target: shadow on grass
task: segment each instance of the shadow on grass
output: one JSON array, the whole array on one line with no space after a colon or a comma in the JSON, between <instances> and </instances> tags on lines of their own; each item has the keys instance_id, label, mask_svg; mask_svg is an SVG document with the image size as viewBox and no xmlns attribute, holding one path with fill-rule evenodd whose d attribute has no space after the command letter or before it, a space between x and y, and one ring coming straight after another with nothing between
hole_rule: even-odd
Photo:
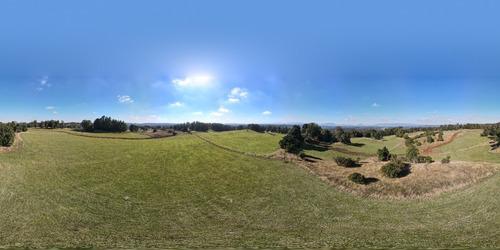
<instances>
[{"instance_id":1,"label":"shadow on grass","mask_svg":"<svg viewBox=\"0 0 500 250\"><path fill-rule=\"evenodd\" d=\"M360 147L365 146L365 144L363 143L352 143L348 145L351 145L349 146Z\"/></svg>"},{"instance_id":2,"label":"shadow on grass","mask_svg":"<svg viewBox=\"0 0 500 250\"><path fill-rule=\"evenodd\" d=\"M365 179L366 185L380 181L379 180L379 179L372 177L367 178Z\"/></svg>"},{"instance_id":3,"label":"shadow on grass","mask_svg":"<svg viewBox=\"0 0 500 250\"><path fill-rule=\"evenodd\" d=\"M410 174L411 172L410 167L412 166L409 164L405 163L404 166L403 170L400 175L399 178L405 177L406 176Z\"/></svg>"},{"instance_id":4,"label":"shadow on grass","mask_svg":"<svg viewBox=\"0 0 500 250\"><path fill-rule=\"evenodd\" d=\"M306 145L302 148L305 150L310 150L319 151L321 152L328 151L328 148L316 145L310 144L304 144Z\"/></svg>"}]
</instances>

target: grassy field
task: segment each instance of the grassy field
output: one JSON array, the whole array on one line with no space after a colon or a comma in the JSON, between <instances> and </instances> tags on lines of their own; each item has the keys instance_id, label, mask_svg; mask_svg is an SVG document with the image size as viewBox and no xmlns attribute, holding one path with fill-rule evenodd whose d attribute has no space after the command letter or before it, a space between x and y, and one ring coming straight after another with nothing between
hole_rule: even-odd
<instances>
[{"instance_id":1,"label":"grassy field","mask_svg":"<svg viewBox=\"0 0 500 250\"><path fill-rule=\"evenodd\" d=\"M21 149L0 154L0 246L35 247L276 247L323 247L327 246L346 247L500 247L500 197L498 193L500 178L499 172L480 182L459 190L428 198L412 200L385 200L355 196L331 187L308 172L294 165L271 159L257 158L231 152L216 147L192 135L186 135L153 140L111 140L76 136L49 130L34 130L21 135L25 143Z\"/></svg>"},{"instance_id":2,"label":"grassy field","mask_svg":"<svg viewBox=\"0 0 500 250\"><path fill-rule=\"evenodd\" d=\"M452 142L437 149L438 156L434 157L437 159L442 156L443 157L450 155L452 160L464 161L479 162L483 162L500 163L500 154L490 153L490 147L487 143L491 140L486 137L481 137L480 135L482 131L480 130L462 130L463 134L456 138Z\"/></svg>"},{"instance_id":3,"label":"grassy field","mask_svg":"<svg viewBox=\"0 0 500 250\"><path fill-rule=\"evenodd\" d=\"M351 145L347 145L340 143L336 143L331 146L333 146L346 149L350 151L357 152L367 153L372 154L376 154L378 149L382 149L385 145L392 153L400 154L398 153L404 153L405 148L404 147L404 143L401 148L394 149L399 143L404 142L404 139L396 137L395 134L391 136L386 136L381 140L377 140L369 138L351 138Z\"/></svg>"},{"instance_id":4,"label":"grassy field","mask_svg":"<svg viewBox=\"0 0 500 250\"><path fill-rule=\"evenodd\" d=\"M279 142L283 136L282 134L259 133L251 130L234 130L236 131L215 132L199 133L199 137L200 136L209 140L219 145L223 146L240 151L248 153L259 154L267 154L275 152L279 149Z\"/></svg>"},{"instance_id":5,"label":"grassy field","mask_svg":"<svg viewBox=\"0 0 500 250\"><path fill-rule=\"evenodd\" d=\"M137 133L132 133L128 132L124 133L99 133L83 132L65 129L66 130L56 130L59 131L76 135L92 137L111 138L117 138L134 139L141 138L139 139L147 138L151 138L150 136Z\"/></svg>"}]
</instances>

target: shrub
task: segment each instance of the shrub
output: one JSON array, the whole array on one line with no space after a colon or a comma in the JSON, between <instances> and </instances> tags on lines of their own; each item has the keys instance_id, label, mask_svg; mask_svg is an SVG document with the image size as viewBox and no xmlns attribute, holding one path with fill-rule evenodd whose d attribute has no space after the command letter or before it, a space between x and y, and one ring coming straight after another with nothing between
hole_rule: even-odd
<instances>
[{"instance_id":1,"label":"shrub","mask_svg":"<svg viewBox=\"0 0 500 250\"><path fill-rule=\"evenodd\" d=\"M344 167L354 167L356 165L356 161L354 159L350 158L346 158L341 156L338 156L334 158L334 162L335 161L337 165Z\"/></svg>"},{"instance_id":2,"label":"shrub","mask_svg":"<svg viewBox=\"0 0 500 250\"><path fill-rule=\"evenodd\" d=\"M377 156L379 161L388 161L390 158L390 153L388 149L384 146L383 149L378 149L377 152Z\"/></svg>"},{"instance_id":3,"label":"shrub","mask_svg":"<svg viewBox=\"0 0 500 250\"><path fill-rule=\"evenodd\" d=\"M13 144L14 142L15 134L13 129L9 126L5 124L0 123L0 146L9 146Z\"/></svg>"},{"instance_id":4,"label":"shrub","mask_svg":"<svg viewBox=\"0 0 500 250\"><path fill-rule=\"evenodd\" d=\"M307 155L303 152L301 152L297 155L302 159L304 159L306 156Z\"/></svg>"},{"instance_id":5,"label":"shrub","mask_svg":"<svg viewBox=\"0 0 500 250\"><path fill-rule=\"evenodd\" d=\"M390 178L396 178L402 176L403 172L404 172L405 166L403 162L399 160L395 160L397 161L392 161L382 166L380 170L383 175Z\"/></svg>"},{"instance_id":6,"label":"shrub","mask_svg":"<svg viewBox=\"0 0 500 250\"><path fill-rule=\"evenodd\" d=\"M431 156L425 156L425 161L426 163L430 163L434 162Z\"/></svg>"},{"instance_id":7,"label":"shrub","mask_svg":"<svg viewBox=\"0 0 500 250\"><path fill-rule=\"evenodd\" d=\"M348 177L349 180L355 183L360 184L366 184L366 180L365 176L364 176L361 174L356 172L351 174Z\"/></svg>"},{"instance_id":8,"label":"shrub","mask_svg":"<svg viewBox=\"0 0 500 250\"><path fill-rule=\"evenodd\" d=\"M418 149L414 146L413 145L409 147L406 152L406 156L410 161L417 162L418 160L419 153Z\"/></svg>"},{"instance_id":9,"label":"shrub","mask_svg":"<svg viewBox=\"0 0 500 250\"><path fill-rule=\"evenodd\" d=\"M419 141L417 141L416 146L421 146L423 144Z\"/></svg>"},{"instance_id":10,"label":"shrub","mask_svg":"<svg viewBox=\"0 0 500 250\"><path fill-rule=\"evenodd\" d=\"M447 157L442 159L441 162L442 164L446 164L450 163L450 158L452 157L448 156Z\"/></svg>"}]
</instances>

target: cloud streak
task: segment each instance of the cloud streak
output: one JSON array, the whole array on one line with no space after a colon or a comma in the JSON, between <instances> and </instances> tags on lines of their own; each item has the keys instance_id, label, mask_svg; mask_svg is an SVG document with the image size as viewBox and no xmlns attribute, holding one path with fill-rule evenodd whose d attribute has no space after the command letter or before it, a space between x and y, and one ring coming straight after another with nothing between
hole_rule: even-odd
<instances>
[{"instance_id":1,"label":"cloud streak","mask_svg":"<svg viewBox=\"0 0 500 250\"><path fill-rule=\"evenodd\" d=\"M121 103L133 103L134 101L135 100L131 99L131 97L127 95L118 95L117 98L118 96L118 101Z\"/></svg>"}]
</instances>

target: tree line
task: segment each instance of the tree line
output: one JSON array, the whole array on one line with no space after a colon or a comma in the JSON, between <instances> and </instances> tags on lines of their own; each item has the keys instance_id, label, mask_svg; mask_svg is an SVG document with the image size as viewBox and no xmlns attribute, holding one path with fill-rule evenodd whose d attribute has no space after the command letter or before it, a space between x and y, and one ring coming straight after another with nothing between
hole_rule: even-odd
<instances>
[{"instance_id":1,"label":"tree line","mask_svg":"<svg viewBox=\"0 0 500 250\"><path fill-rule=\"evenodd\" d=\"M100 118L95 119L93 123L89 120L83 120L81 123L81 127L84 131L89 132L107 132L120 133L125 132L129 129L128 128L127 124L123 121L110 118L112 117L103 116Z\"/></svg>"},{"instance_id":2,"label":"tree line","mask_svg":"<svg viewBox=\"0 0 500 250\"><path fill-rule=\"evenodd\" d=\"M28 125L25 123L18 123L14 121L5 124L0 122L0 146L10 146L14 143L15 133L24 132L28 131Z\"/></svg>"}]
</instances>

